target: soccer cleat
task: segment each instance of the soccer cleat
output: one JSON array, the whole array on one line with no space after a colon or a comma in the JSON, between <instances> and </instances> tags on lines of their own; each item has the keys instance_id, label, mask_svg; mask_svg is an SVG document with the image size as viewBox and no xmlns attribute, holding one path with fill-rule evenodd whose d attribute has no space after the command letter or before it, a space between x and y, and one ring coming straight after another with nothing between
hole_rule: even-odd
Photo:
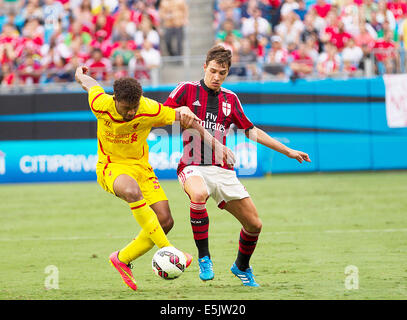
<instances>
[{"instance_id":1,"label":"soccer cleat","mask_svg":"<svg viewBox=\"0 0 407 320\"><path fill-rule=\"evenodd\" d=\"M199 266L200 272L199 276L201 280L206 281L214 279L213 264L211 260L208 256L204 256L203 258L199 258L198 263L199 261Z\"/></svg>"},{"instance_id":2,"label":"soccer cleat","mask_svg":"<svg viewBox=\"0 0 407 320\"><path fill-rule=\"evenodd\" d=\"M133 290L137 290L137 286L132 274L130 267L130 265L127 265L118 259L118 255L119 251L115 251L110 255L109 260L113 267L117 268L116 269L120 274L122 278L124 283Z\"/></svg>"},{"instance_id":3,"label":"soccer cleat","mask_svg":"<svg viewBox=\"0 0 407 320\"><path fill-rule=\"evenodd\" d=\"M183 252L186 258L186 264L185 268L188 268L191 264L193 260L193 256L191 254L184 252Z\"/></svg>"},{"instance_id":4,"label":"soccer cleat","mask_svg":"<svg viewBox=\"0 0 407 320\"><path fill-rule=\"evenodd\" d=\"M247 268L244 272L239 269L238 268L235 263L234 263L231 268L231 272L237 277L241 280L244 286L257 287L261 286L257 283L256 284L255 278L253 274L253 270L251 267Z\"/></svg>"}]
</instances>

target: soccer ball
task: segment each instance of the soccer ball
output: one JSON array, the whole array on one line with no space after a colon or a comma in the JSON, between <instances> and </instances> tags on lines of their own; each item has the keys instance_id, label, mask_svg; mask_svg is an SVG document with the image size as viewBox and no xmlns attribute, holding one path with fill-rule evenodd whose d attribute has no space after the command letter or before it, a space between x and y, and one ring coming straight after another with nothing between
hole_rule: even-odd
<instances>
[{"instance_id":1,"label":"soccer ball","mask_svg":"<svg viewBox=\"0 0 407 320\"><path fill-rule=\"evenodd\" d=\"M152 268L155 274L160 277L167 280L171 280L177 278L182 274L185 269L186 265L186 258L184 254L179 250L174 247L164 247L158 250L154 255L152 261Z\"/></svg>"}]
</instances>

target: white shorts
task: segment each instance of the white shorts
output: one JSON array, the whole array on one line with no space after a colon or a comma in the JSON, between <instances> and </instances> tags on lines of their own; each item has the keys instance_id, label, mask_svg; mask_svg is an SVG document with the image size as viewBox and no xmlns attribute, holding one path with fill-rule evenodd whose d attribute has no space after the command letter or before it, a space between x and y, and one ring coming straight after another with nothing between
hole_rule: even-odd
<instances>
[{"instance_id":1,"label":"white shorts","mask_svg":"<svg viewBox=\"0 0 407 320\"><path fill-rule=\"evenodd\" d=\"M183 187L185 182L190 176L200 176L205 182L208 194L210 196L215 200L219 208L223 209L227 202L231 200L237 200L249 197L250 196L246 189L237 178L235 171L226 169L216 166L199 166L191 165L186 167L179 173L178 178Z\"/></svg>"}]
</instances>

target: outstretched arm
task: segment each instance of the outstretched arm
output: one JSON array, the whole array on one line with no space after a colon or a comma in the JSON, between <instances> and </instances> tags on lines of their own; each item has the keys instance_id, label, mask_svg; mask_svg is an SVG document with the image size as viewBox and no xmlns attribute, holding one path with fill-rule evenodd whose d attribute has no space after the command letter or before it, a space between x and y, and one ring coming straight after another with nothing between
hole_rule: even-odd
<instances>
[{"instance_id":1,"label":"outstretched arm","mask_svg":"<svg viewBox=\"0 0 407 320\"><path fill-rule=\"evenodd\" d=\"M275 139L271 137L265 132L257 127L254 127L246 132L246 136L251 140L259 143L271 149L281 153L285 155L290 158L295 159L301 163L304 161L311 162L308 154L303 152L292 149L286 146Z\"/></svg>"},{"instance_id":2,"label":"outstretched arm","mask_svg":"<svg viewBox=\"0 0 407 320\"><path fill-rule=\"evenodd\" d=\"M214 137L200 124L201 120L187 107L180 107L175 109L176 115L176 121L180 121L181 126L185 128L192 129L191 132L193 135L195 130L200 137L202 138L207 145L211 146L212 150L214 150L216 161L220 162L223 165L225 162L230 168L235 164L235 158L233 152Z\"/></svg>"},{"instance_id":3,"label":"outstretched arm","mask_svg":"<svg viewBox=\"0 0 407 320\"><path fill-rule=\"evenodd\" d=\"M75 76L76 81L82 86L82 88L88 92L89 92L90 88L94 86L100 86L100 84L94 79L86 74L88 72L89 68L85 66L81 66L76 69Z\"/></svg>"}]
</instances>

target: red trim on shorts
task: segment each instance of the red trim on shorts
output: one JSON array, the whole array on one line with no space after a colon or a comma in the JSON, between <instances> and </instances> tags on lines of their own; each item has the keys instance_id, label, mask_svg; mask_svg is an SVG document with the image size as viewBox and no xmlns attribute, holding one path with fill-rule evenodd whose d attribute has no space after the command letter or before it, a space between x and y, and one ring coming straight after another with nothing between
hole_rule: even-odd
<instances>
[{"instance_id":1,"label":"red trim on shorts","mask_svg":"<svg viewBox=\"0 0 407 320\"><path fill-rule=\"evenodd\" d=\"M218 205L218 206L220 209L224 209L226 205L226 203L223 199Z\"/></svg>"}]
</instances>

